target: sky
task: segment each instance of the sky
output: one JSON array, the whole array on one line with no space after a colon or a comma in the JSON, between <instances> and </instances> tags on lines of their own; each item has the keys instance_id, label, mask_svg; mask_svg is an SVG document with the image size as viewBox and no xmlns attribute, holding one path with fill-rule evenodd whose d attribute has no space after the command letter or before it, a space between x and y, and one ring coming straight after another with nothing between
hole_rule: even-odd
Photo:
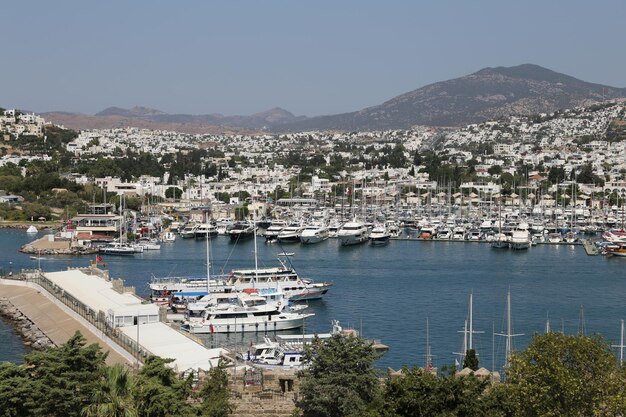
<instances>
[{"instance_id":1,"label":"sky","mask_svg":"<svg viewBox=\"0 0 626 417\"><path fill-rule=\"evenodd\" d=\"M483 68L533 63L586 81L626 88L626 39L623 23L626 12L626 1L548 1L544 0L404 1L333 0L179 1L36 1L6 1L0 10L0 107L36 111L64 111L94 114L110 106L124 107L145 106L170 113L248 115L279 106L297 115L311 116L349 112L382 103L392 97L432 83L466 75Z\"/></svg>"}]
</instances>

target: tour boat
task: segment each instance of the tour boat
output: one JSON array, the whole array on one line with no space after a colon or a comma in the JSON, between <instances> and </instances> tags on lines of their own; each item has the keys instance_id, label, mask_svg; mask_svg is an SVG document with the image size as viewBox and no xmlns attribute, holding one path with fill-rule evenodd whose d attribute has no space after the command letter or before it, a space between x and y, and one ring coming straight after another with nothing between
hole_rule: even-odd
<instances>
[{"instance_id":1,"label":"tour boat","mask_svg":"<svg viewBox=\"0 0 626 417\"><path fill-rule=\"evenodd\" d=\"M274 291L271 296L283 301L268 300L267 296L258 291L250 291L241 293L210 294L207 299L201 299L196 303L188 305L188 314L182 328L192 334L213 333L261 332L287 330L302 327L305 319L314 315L313 313L291 312L287 307L287 302L284 298L280 298L280 293Z\"/></svg>"}]
</instances>

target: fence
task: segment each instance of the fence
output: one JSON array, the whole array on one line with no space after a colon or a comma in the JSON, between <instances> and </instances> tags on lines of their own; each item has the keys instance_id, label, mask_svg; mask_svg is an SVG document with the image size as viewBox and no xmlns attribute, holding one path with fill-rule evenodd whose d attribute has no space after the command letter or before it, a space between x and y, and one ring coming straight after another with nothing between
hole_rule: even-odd
<instances>
[{"instance_id":1,"label":"fence","mask_svg":"<svg viewBox=\"0 0 626 417\"><path fill-rule=\"evenodd\" d=\"M107 337L124 349L139 361L143 361L148 356L152 353L141 347L136 340L129 337L114 327L107 321L105 312L101 311L97 312L46 278L40 270L23 270L18 274L4 275L2 278L33 283L38 285L88 322ZM93 273L94 270L88 268L83 270L88 273Z\"/></svg>"}]
</instances>

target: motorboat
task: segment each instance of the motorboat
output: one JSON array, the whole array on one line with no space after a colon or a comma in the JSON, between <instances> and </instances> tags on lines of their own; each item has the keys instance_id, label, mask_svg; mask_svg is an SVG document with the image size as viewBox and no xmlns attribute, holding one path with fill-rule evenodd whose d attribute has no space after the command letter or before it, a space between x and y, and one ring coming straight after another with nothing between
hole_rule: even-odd
<instances>
[{"instance_id":1,"label":"motorboat","mask_svg":"<svg viewBox=\"0 0 626 417\"><path fill-rule=\"evenodd\" d=\"M162 239L161 239L163 243L174 243L176 239L176 234L172 231L167 231L162 235Z\"/></svg>"},{"instance_id":2,"label":"motorboat","mask_svg":"<svg viewBox=\"0 0 626 417\"><path fill-rule=\"evenodd\" d=\"M35 234L39 231L38 230L34 225L31 225L27 228L26 233L31 234Z\"/></svg>"},{"instance_id":3,"label":"motorboat","mask_svg":"<svg viewBox=\"0 0 626 417\"><path fill-rule=\"evenodd\" d=\"M280 243L295 243L300 242L300 237L304 228L298 223L295 223L285 226L279 233L277 237Z\"/></svg>"},{"instance_id":4,"label":"motorboat","mask_svg":"<svg viewBox=\"0 0 626 417\"><path fill-rule=\"evenodd\" d=\"M121 244L118 242L113 242L113 243L100 247L98 250L99 253L108 255L125 256L131 256L136 253L136 249L130 246Z\"/></svg>"},{"instance_id":5,"label":"motorboat","mask_svg":"<svg viewBox=\"0 0 626 417\"><path fill-rule=\"evenodd\" d=\"M505 234L501 232L494 234L492 241L491 239L490 244L491 248L498 249L508 249L510 245L509 237Z\"/></svg>"},{"instance_id":6,"label":"motorboat","mask_svg":"<svg viewBox=\"0 0 626 417\"><path fill-rule=\"evenodd\" d=\"M279 221L275 221L264 231L263 236L265 237L266 243L272 243L277 241L278 240L278 236L279 234L285 226L284 222Z\"/></svg>"},{"instance_id":7,"label":"motorboat","mask_svg":"<svg viewBox=\"0 0 626 417\"><path fill-rule=\"evenodd\" d=\"M181 229L180 234L181 238L186 239L195 238L195 229L199 226L195 223L188 223Z\"/></svg>"},{"instance_id":8,"label":"motorboat","mask_svg":"<svg viewBox=\"0 0 626 417\"><path fill-rule=\"evenodd\" d=\"M391 236L385 225L381 224L376 224L372 229L369 235L370 244L373 246L380 246L388 244Z\"/></svg>"},{"instance_id":9,"label":"motorboat","mask_svg":"<svg viewBox=\"0 0 626 417\"><path fill-rule=\"evenodd\" d=\"M300 237L300 241L304 244L311 244L318 243L325 240L329 238L329 230L327 226L322 224L312 224L305 227L302 231Z\"/></svg>"},{"instance_id":10,"label":"motorboat","mask_svg":"<svg viewBox=\"0 0 626 417\"><path fill-rule=\"evenodd\" d=\"M206 239L208 234L209 239L218 235L218 231L216 226L210 223L201 223L195 228L194 233L195 239Z\"/></svg>"},{"instance_id":11,"label":"motorboat","mask_svg":"<svg viewBox=\"0 0 626 417\"><path fill-rule=\"evenodd\" d=\"M354 220L356 221L346 222L341 229L337 232L337 236L339 239L342 246L354 245L366 242L369 240L369 230L366 225L362 222Z\"/></svg>"},{"instance_id":12,"label":"motorboat","mask_svg":"<svg viewBox=\"0 0 626 417\"><path fill-rule=\"evenodd\" d=\"M231 241L235 242L239 241L253 238L255 230L254 225L250 222L236 222L228 232Z\"/></svg>"},{"instance_id":13,"label":"motorboat","mask_svg":"<svg viewBox=\"0 0 626 417\"><path fill-rule=\"evenodd\" d=\"M528 249L531 245L531 236L528 227L527 223L523 222L518 225L513 231L510 241L510 245L511 249L517 250L521 250Z\"/></svg>"},{"instance_id":14,"label":"motorboat","mask_svg":"<svg viewBox=\"0 0 626 417\"><path fill-rule=\"evenodd\" d=\"M232 219L228 218L219 218L221 219L217 219L215 223L218 235L227 235L231 228L233 227L234 223Z\"/></svg>"}]
</instances>

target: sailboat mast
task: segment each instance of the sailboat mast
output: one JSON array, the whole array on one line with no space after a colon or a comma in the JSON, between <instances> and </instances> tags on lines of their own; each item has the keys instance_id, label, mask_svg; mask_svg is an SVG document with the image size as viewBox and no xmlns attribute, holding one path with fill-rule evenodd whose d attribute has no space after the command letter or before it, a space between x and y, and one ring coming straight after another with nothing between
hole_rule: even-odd
<instances>
[{"instance_id":1,"label":"sailboat mast","mask_svg":"<svg viewBox=\"0 0 626 417\"><path fill-rule=\"evenodd\" d=\"M206 223L205 228L205 234L206 256L206 267L207 281L206 283L207 287L206 289L208 294L210 291L210 261L209 238L209 220L208 209L206 212L205 219Z\"/></svg>"},{"instance_id":2,"label":"sailboat mast","mask_svg":"<svg viewBox=\"0 0 626 417\"><path fill-rule=\"evenodd\" d=\"M470 292L469 301L469 344L468 349L473 349L473 294L474 293Z\"/></svg>"},{"instance_id":3,"label":"sailboat mast","mask_svg":"<svg viewBox=\"0 0 626 417\"><path fill-rule=\"evenodd\" d=\"M507 332L506 353L505 357L506 361L507 366L509 363L511 353L512 343L512 332L511 313L510 290L507 293Z\"/></svg>"},{"instance_id":4,"label":"sailboat mast","mask_svg":"<svg viewBox=\"0 0 626 417\"><path fill-rule=\"evenodd\" d=\"M624 321L622 318L621 323L620 340L620 344L618 345L612 345L612 347L617 347L620 349L619 358L619 365L623 367L624 345Z\"/></svg>"}]
</instances>

